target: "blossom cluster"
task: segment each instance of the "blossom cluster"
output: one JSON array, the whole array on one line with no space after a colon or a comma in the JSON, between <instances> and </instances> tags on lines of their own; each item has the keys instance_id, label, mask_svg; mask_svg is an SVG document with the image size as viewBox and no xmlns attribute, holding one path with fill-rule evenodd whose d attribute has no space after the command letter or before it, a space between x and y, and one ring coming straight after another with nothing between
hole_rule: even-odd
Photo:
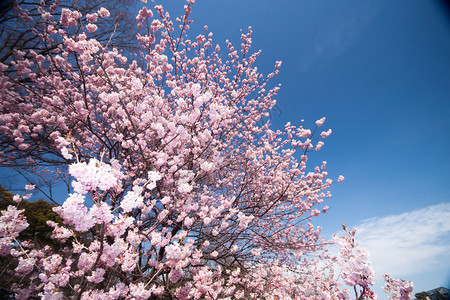
<instances>
[{"instance_id":1,"label":"blossom cluster","mask_svg":"<svg viewBox=\"0 0 450 300\"><path fill-rule=\"evenodd\" d=\"M401 279L392 279L389 275L385 274L384 273L384 278L386 282L386 283L383 287L383 289L386 293L390 295L390 299L395 300L407 300L411 298L414 285L412 281L408 281Z\"/></svg>"},{"instance_id":2,"label":"blossom cluster","mask_svg":"<svg viewBox=\"0 0 450 300\"><path fill-rule=\"evenodd\" d=\"M1 212L0 221L0 255L4 255L9 254L12 248L14 241L14 239L18 237L19 233L26 229L28 226L26 219L22 214L24 210L19 210L14 206L9 205L6 210Z\"/></svg>"},{"instance_id":3,"label":"blossom cluster","mask_svg":"<svg viewBox=\"0 0 450 300\"><path fill-rule=\"evenodd\" d=\"M351 287L356 287L358 286L363 288L362 294L364 294L370 290L370 286L374 284L376 280L375 272L374 272L368 259L368 251L365 249L359 248L354 238L356 232L356 228L349 232L343 224L344 231L345 230L349 236L345 237L335 235L333 239L334 243L340 246L338 257L338 263L341 268L340 275L346 284Z\"/></svg>"},{"instance_id":4,"label":"blossom cluster","mask_svg":"<svg viewBox=\"0 0 450 300\"><path fill-rule=\"evenodd\" d=\"M84 162L78 162L70 165L68 170L70 175L74 177L77 181L73 181L72 184L75 191L80 194L84 194L90 191L98 189L103 191L107 191L118 187L122 176L120 170L115 170L108 164L106 164L93 158L87 164Z\"/></svg>"}]
</instances>

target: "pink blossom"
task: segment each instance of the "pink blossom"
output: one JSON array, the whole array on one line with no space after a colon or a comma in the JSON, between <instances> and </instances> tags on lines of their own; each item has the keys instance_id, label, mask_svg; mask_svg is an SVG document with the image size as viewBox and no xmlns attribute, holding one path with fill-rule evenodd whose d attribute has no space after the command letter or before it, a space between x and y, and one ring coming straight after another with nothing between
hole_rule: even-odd
<instances>
[{"instance_id":1,"label":"pink blossom","mask_svg":"<svg viewBox=\"0 0 450 300\"><path fill-rule=\"evenodd\" d=\"M99 12L97 12L100 17L105 18L109 17L110 15L110 13L106 8L102 7L97 11Z\"/></svg>"},{"instance_id":2,"label":"pink blossom","mask_svg":"<svg viewBox=\"0 0 450 300\"><path fill-rule=\"evenodd\" d=\"M13 201L17 203L19 203L22 199L20 195L16 194L13 196Z\"/></svg>"},{"instance_id":3,"label":"pink blossom","mask_svg":"<svg viewBox=\"0 0 450 300\"><path fill-rule=\"evenodd\" d=\"M20 275L18 276L23 276L29 273L33 270L36 260L32 258L27 258L19 257L19 262L15 270L16 274Z\"/></svg>"},{"instance_id":4,"label":"pink blossom","mask_svg":"<svg viewBox=\"0 0 450 300\"><path fill-rule=\"evenodd\" d=\"M151 126L151 128L157 132L158 136L159 137L163 137L165 133L165 130L162 124L158 123L153 123Z\"/></svg>"},{"instance_id":5,"label":"pink blossom","mask_svg":"<svg viewBox=\"0 0 450 300\"><path fill-rule=\"evenodd\" d=\"M156 182L154 181L149 181L151 182L147 183L145 187L150 190L154 190L152 189L156 188Z\"/></svg>"},{"instance_id":6,"label":"pink blossom","mask_svg":"<svg viewBox=\"0 0 450 300\"><path fill-rule=\"evenodd\" d=\"M166 205L170 203L172 201L170 197L166 196L161 199L161 203L164 205Z\"/></svg>"},{"instance_id":7,"label":"pink blossom","mask_svg":"<svg viewBox=\"0 0 450 300\"><path fill-rule=\"evenodd\" d=\"M71 26L76 26L77 24L77 18L78 20L81 16L81 12L80 14L78 11L71 11L70 9L64 8L63 7L61 14L60 21L63 26L63 27L67 28Z\"/></svg>"},{"instance_id":8,"label":"pink blossom","mask_svg":"<svg viewBox=\"0 0 450 300\"><path fill-rule=\"evenodd\" d=\"M57 56L54 57L55 64L60 67L62 67L64 63L64 58L61 58L63 57L57 55ZM63 139L64 141L66 140L64 139ZM67 145L62 145L65 146ZM69 144L68 142L67 144Z\"/></svg>"},{"instance_id":9,"label":"pink blossom","mask_svg":"<svg viewBox=\"0 0 450 300\"><path fill-rule=\"evenodd\" d=\"M252 255L256 256L260 256L261 254L261 249L252 249L251 252Z\"/></svg>"},{"instance_id":10,"label":"pink blossom","mask_svg":"<svg viewBox=\"0 0 450 300\"><path fill-rule=\"evenodd\" d=\"M143 7L139 12L136 18L136 19L138 22L142 22L144 20L148 18L151 18L153 15L152 11L147 9L146 7Z\"/></svg>"},{"instance_id":11,"label":"pink blossom","mask_svg":"<svg viewBox=\"0 0 450 300\"><path fill-rule=\"evenodd\" d=\"M46 271L49 273L53 272L59 268L62 262L63 258L58 254L54 254L52 255L47 257L42 261L42 265L45 271Z\"/></svg>"},{"instance_id":12,"label":"pink blossom","mask_svg":"<svg viewBox=\"0 0 450 300\"><path fill-rule=\"evenodd\" d=\"M124 212L129 212L140 205L143 204L144 198L141 194L142 192L141 188L137 188L134 190L128 191L121 201L120 205Z\"/></svg>"},{"instance_id":13,"label":"pink blossom","mask_svg":"<svg viewBox=\"0 0 450 300\"><path fill-rule=\"evenodd\" d=\"M313 216L318 216L320 213L320 211L316 209L312 209L314 210L311 210L310 215Z\"/></svg>"},{"instance_id":14,"label":"pink blossom","mask_svg":"<svg viewBox=\"0 0 450 300\"><path fill-rule=\"evenodd\" d=\"M203 219L203 223L206 225L210 224L212 220L210 217L206 217L204 218Z\"/></svg>"},{"instance_id":15,"label":"pink blossom","mask_svg":"<svg viewBox=\"0 0 450 300\"><path fill-rule=\"evenodd\" d=\"M157 30L160 29L162 26L161 22L158 20L153 20L151 24L151 28L153 32L159 31Z\"/></svg>"},{"instance_id":16,"label":"pink blossom","mask_svg":"<svg viewBox=\"0 0 450 300\"><path fill-rule=\"evenodd\" d=\"M89 22L93 23L97 21L98 15L97 13L92 13L94 14L87 14L86 16L86 20Z\"/></svg>"},{"instance_id":17,"label":"pink blossom","mask_svg":"<svg viewBox=\"0 0 450 300\"><path fill-rule=\"evenodd\" d=\"M414 285L412 281L408 281L401 279L392 279L389 275L385 274L384 273L384 278L386 282L387 283L383 286L383 290L387 293L390 294L390 299L394 300L409 300L413 291L413 289Z\"/></svg>"},{"instance_id":18,"label":"pink blossom","mask_svg":"<svg viewBox=\"0 0 450 300\"><path fill-rule=\"evenodd\" d=\"M158 286L160 287L155 287L152 289L152 293L158 296L159 295L161 295L164 291L165 287L164 289L164 286Z\"/></svg>"},{"instance_id":19,"label":"pink blossom","mask_svg":"<svg viewBox=\"0 0 450 300\"><path fill-rule=\"evenodd\" d=\"M16 238L19 234L19 233L26 229L29 225L26 219L22 214L25 210L18 210L15 206L9 205L6 210L1 211L0 222L0 237L7 238L5 237Z\"/></svg>"},{"instance_id":20,"label":"pink blossom","mask_svg":"<svg viewBox=\"0 0 450 300\"><path fill-rule=\"evenodd\" d=\"M318 151L323 147L324 143L321 141L319 141L316 146L315 149L317 151Z\"/></svg>"},{"instance_id":21,"label":"pink blossom","mask_svg":"<svg viewBox=\"0 0 450 300\"><path fill-rule=\"evenodd\" d=\"M139 256L135 249L131 247L126 251L124 252L123 256L123 260L121 266L122 271L127 272L132 272L135 268L139 258Z\"/></svg>"},{"instance_id":22,"label":"pink blossom","mask_svg":"<svg viewBox=\"0 0 450 300\"><path fill-rule=\"evenodd\" d=\"M186 217L184 220L184 224L186 227L190 227L193 223L194 220L192 218Z\"/></svg>"},{"instance_id":23,"label":"pink blossom","mask_svg":"<svg viewBox=\"0 0 450 300\"><path fill-rule=\"evenodd\" d=\"M304 138L309 137L311 134L311 130L307 129L308 130L303 129L299 129L299 137Z\"/></svg>"},{"instance_id":24,"label":"pink blossom","mask_svg":"<svg viewBox=\"0 0 450 300\"><path fill-rule=\"evenodd\" d=\"M246 228L253 219L255 217L251 215L248 216L245 216L242 212L239 212L238 216L239 222L239 227L244 228Z\"/></svg>"},{"instance_id":25,"label":"pink blossom","mask_svg":"<svg viewBox=\"0 0 450 300\"><path fill-rule=\"evenodd\" d=\"M148 174L148 178L150 182L152 188L148 188L150 187L148 185L147 188L151 189L155 187L156 187L156 182L160 180L161 180L162 176L161 175L158 171L149 171Z\"/></svg>"},{"instance_id":26,"label":"pink blossom","mask_svg":"<svg viewBox=\"0 0 450 300\"><path fill-rule=\"evenodd\" d=\"M324 131L321 133L321 137L324 138L325 138L331 135L332 131L330 128L328 131Z\"/></svg>"},{"instance_id":27,"label":"pink blossom","mask_svg":"<svg viewBox=\"0 0 450 300\"><path fill-rule=\"evenodd\" d=\"M95 32L97 29L97 25L91 23L87 25L86 24L86 29L87 29L89 33Z\"/></svg>"},{"instance_id":28,"label":"pink blossom","mask_svg":"<svg viewBox=\"0 0 450 300\"><path fill-rule=\"evenodd\" d=\"M120 297L125 298L128 294L129 289L128 288L126 284L122 282L119 282L109 290L108 295L114 299L116 299Z\"/></svg>"},{"instance_id":29,"label":"pink blossom","mask_svg":"<svg viewBox=\"0 0 450 300\"><path fill-rule=\"evenodd\" d=\"M161 222L166 218L169 213L169 210L165 209L161 211L158 215L158 221Z\"/></svg>"},{"instance_id":30,"label":"pink blossom","mask_svg":"<svg viewBox=\"0 0 450 300\"><path fill-rule=\"evenodd\" d=\"M70 230L64 227L60 227L58 224L58 223L51 221L47 221L47 225L54 228L51 237L55 239L65 240L73 236L73 232Z\"/></svg>"},{"instance_id":31,"label":"pink blossom","mask_svg":"<svg viewBox=\"0 0 450 300\"><path fill-rule=\"evenodd\" d=\"M50 34L56 34L58 32L54 26L50 25L48 25L47 28L47 32Z\"/></svg>"},{"instance_id":32,"label":"pink blossom","mask_svg":"<svg viewBox=\"0 0 450 300\"><path fill-rule=\"evenodd\" d=\"M174 268L176 269L172 269L169 274L169 279L174 283L175 283L181 278L183 274L181 269L179 268Z\"/></svg>"},{"instance_id":33,"label":"pink blossom","mask_svg":"<svg viewBox=\"0 0 450 300\"><path fill-rule=\"evenodd\" d=\"M192 191L193 187L189 184L187 183L183 180L181 181L179 181L178 186L178 191L181 193L188 193Z\"/></svg>"},{"instance_id":34,"label":"pink blossom","mask_svg":"<svg viewBox=\"0 0 450 300\"><path fill-rule=\"evenodd\" d=\"M325 117L324 117L320 119L315 122L317 126L318 127L322 126L326 119Z\"/></svg>"},{"instance_id":35,"label":"pink blossom","mask_svg":"<svg viewBox=\"0 0 450 300\"><path fill-rule=\"evenodd\" d=\"M169 266L174 266L179 262L184 259L188 257L190 253L189 246L181 246L178 244L172 244L166 247L166 249L168 262L165 264Z\"/></svg>"},{"instance_id":36,"label":"pink blossom","mask_svg":"<svg viewBox=\"0 0 450 300\"><path fill-rule=\"evenodd\" d=\"M101 268L97 268L96 270L92 271L92 273L91 275L86 277L86 279L90 282L99 283L103 281L104 279L105 269Z\"/></svg>"},{"instance_id":37,"label":"pink blossom","mask_svg":"<svg viewBox=\"0 0 450 300\"><path fill-rule=\"evenodd\" d=\"M62 10L60 20L60 22L66 29L69 25L70 10L65 8L63 9Z\"/></svg>"},{"instance_id":38,"label":"pink blossom","mask_svg":"<svg viewBox=\"0 0 450 300\"><path fill-rule=\"evenodd\" d=\"M75 230L82 232L87 231L95 225L95 221L92 217L92 215L87 209L84 205L85 198L83 195L76 193L72 194L69 194L69 196L66 200L61 207L55 207L53 210L59 214L66 224L69 224L75 227Z\"/></svg>"},{"instance_id":39,"label":"pink blossom","mask_svg":"<svg viewBox=\"0 0 450 300\"><path fill-rule=\"evenodd\" d=\"M143 283L141 282L136 284L132 283L129 285L130 293L133 297L133 299L140 300L145 300L150 298L152 293L152 291L146 289L146 285Z\"/></svg>"},{"instance_id":40,"label":"pink blossom","mask_svg":"<svg viewBox=\"0 0 450 300\"><path fill-rule=\"evenodd\" d=\"M13 239L10 237L0 237L0 256L5 256L10 254L13 244Z\"/></svg>"},{"instance_id":41,"label":"pink blossom","mask_svg":"<svg viewBox=\"0 0 450 300\"><path fill-rule=\"evenodd\" d=\"M77 193L85 194L88 191L94 190L98 188L104 191L118 187L119 181L119 176L122 174L112 169L110 165L99 161L94 158L91 158L88 164L82 162L78 162L73 164L69 166L69 172L77 181L71 183Z\"/></svg>"},{"instance_id":42,"label":"pink blossom","mask_svg":"<svg viewBox=\"0 0 450 300\"><path fill-rule=\"evenodd\" d=\"M151 243L153 246L157 246L162 240L161 234L158 232L152 232L151 235Z\"/></svg>"},{"instance_id":43,"label":"pink blossom","mask_svg":"<svg viewBox=\"0 0 450 300\"><path fill-rule=\"evenodd\" d=\"M72 159L73 157L69 152L69 151L64 145L61 149L61 153L64 158L68 160Z\"/></svg>"},{"instance_id":44,"label":"pink blossom","mask_svg":"<svg viewBox=\"0 0 450 300\"><path fill-rule=\"evenodd\" d=\"M189 297L190 292L191 288L191 285L188 283L183 287L179 289L177 293L177 297L181 300L187 300Z\"/></svg>"},{"instance_id":45,"label":"pink blossom","mask_svg":"<svg viewBox=\"0 0 450 300\"><path fill-rule=\"evenodd\" d=\"M200 165L201 169L205 171L205 172L209 172L213 170L214 168L214 163L208 162L206 161L204 162Z\"/></svg>"},{"instance_id":46,"label":"pink blossom","mask_svg":"<svg viewBox=\"0 0 450 300\"><path fill-rule=\"evenodd\" d=\"M143 237L141 237L137 230L137 228L134 229L136 230L130 231L129 231L127 236L126 239L127 242L134 247L138 247L143 239Z\"/></svg>"},{"instance_id":47,"label":"pink blossom","mask_svg":"<svg viewBox=\"0 0 450 300\"><path fill-rule=\"evenodd\" d=\"M25 189L26 191L30 191L35 189L35 185L25 185Z\"/></svg>"},{"instance_id":48,"label":"pink blossom","mask_svg":"<svg viewBox=\"0 0 450 300\"><path fill-rule=\"evenodd\" d=\"M109 223L114 219L114 215L112 213L111 208L107 203L103 202L94 205L90 208L89 212L92 217L96 222L98 224Z\"/></svg>"},{"instance_id":49,"label":"pink blossom","mask_svg":"<svg viewBox=\"0 0 450 300\"><path fill-rule=\"evenodd\" d=\"M104 244L104 247L103 252L100 259L105 265L109 267L113 267L117 262L120 262L119 258L122 253L122 252L126 250L126 245L123 241L123 240L117 238L112 245L106 244Z\"/></svg>"}]
</instances>

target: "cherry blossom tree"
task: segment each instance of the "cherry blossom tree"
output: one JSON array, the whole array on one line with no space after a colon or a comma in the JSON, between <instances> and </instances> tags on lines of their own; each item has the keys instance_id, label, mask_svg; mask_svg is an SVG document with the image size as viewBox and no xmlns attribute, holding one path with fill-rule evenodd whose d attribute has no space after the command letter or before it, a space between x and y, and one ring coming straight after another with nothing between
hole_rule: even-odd
<instances>
[{"instance_id":1,"label":"cherry blossom tree","mask_svg":"<svg viewBox=\"0 0 450 300\"><path fill-rule=\"evenodd\" d=\"M363 262L367 257L348 239L334 239L342 246L340 259L330 254L321 235L321 228L312 224L312 219L328 210L322 203L331 196L328 190L334 181L328 177L325 162L318 166L307 167L308 153L320 150L332 129L320 130L326 118L319 119L311 129L286 123L284 130L272 130L269 123L260 122L275 105L275 96L279 88L268 81L278 73L281 63L276 61L273 73L263 76L254 64L260 52L251 53L252 29L242 35L239 49L227 42L225 51L213 43L208 27L193 39L188 37L194 0L188 0L183 15L175 19L160 5L142 8L136 17L140 50L134 61L106 40L95 39L98 21L112 17L104 6L85 16L78 10L44 2L38 7L46 26L39 36L41 49L16 50L10 64L0 64L0 162L2 166L19 168L32 165L34 172L42 172L42 167L65 166L71 179L70 194L65 198L49 197L60 206L53 208L62 222L48 221L53 230L52 237L61 247L41 246L17 238L29 226L21 208L11 205L2 212L0 219L0 255L13 257L11 276L27 279L10 286L18 299L39 296L48 299L146 299L153 298L182 299L347 299L349 294L339 281L333 266L342 265L341 276L347 285L362 288L360 300L373 282L372 270ZM13 197L17 203L30 196L31 184L23 195Z\"/></svg>"}]
</instances>

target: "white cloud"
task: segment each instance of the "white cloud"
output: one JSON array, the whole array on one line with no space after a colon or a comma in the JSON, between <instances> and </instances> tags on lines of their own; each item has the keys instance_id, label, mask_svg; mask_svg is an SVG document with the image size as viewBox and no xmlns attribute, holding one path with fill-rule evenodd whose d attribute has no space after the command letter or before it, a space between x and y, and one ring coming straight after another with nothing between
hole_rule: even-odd
<instances>
[{"instance_id":1,"label":"white cloud","mask_svg":"<svg viewBox=\"0 0 450 300\"><path fill-rule=\"evenodd\" d=\"M450 203L444 203L404 213L380 218L374 218L363 221L357 228L356 239L362 248L370 250L370 260L379 280L383 274L387 273L394 277L401 277L405 279L413 274L424 273L432 270L447 273L450 267L450 214Z\"/></svg>"}]
</instances>

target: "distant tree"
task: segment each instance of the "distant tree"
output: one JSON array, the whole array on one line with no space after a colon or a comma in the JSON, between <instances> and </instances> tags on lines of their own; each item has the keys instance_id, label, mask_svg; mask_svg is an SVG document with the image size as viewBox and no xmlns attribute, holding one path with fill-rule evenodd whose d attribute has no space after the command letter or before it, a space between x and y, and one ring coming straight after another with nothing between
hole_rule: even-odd
<instances>
[{"instance_id":1,"label":"distant tree","mask_svg":"<svg viewBox=\"0 0 450 300\"><path fill-rule=\"evenodd\" d=\"M426 300L428 296L429 295L425 292L420 292L415 294L415 299L418 300Z\"/></svg>"}]
</instances>

